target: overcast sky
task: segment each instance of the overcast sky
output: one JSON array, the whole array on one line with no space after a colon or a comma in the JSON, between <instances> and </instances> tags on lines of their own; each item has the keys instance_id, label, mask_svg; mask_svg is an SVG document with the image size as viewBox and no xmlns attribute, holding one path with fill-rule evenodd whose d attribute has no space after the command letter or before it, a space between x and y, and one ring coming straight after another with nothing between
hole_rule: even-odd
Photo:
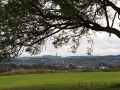
<instances>
[{"instance_id":1,"label":"overcast sky","mask_svg":"<svg viewBox=\"0 0 120 90\"><path fill-rule=\"evenodd\" d=\"M108 33L100 32L102 33L97 33L97 35L96 33L97 37L94 36L92 37L94 42L94 50L92 54L93 55L120 55L120 39L114 35L112 34L110 38ZM67 44L69 45L64 46L61 48L55 49L53 45L52 46L52 42L48 41L50 42L47 42L46 46L46 50L45 47L42 52L40 52L42 53L37 55L37 56L48 55L56 55L56 53L60 56L77 56L88 55L86 54L87 50L86 48L91 44L88 44L86 40L86 39L83 39L81 44L80 45L80 46L75 54L71 52L68 50L72 44L72 43ZM30 56L28 53L24 52L21 56Z\"/></svg>"}]
</instances>

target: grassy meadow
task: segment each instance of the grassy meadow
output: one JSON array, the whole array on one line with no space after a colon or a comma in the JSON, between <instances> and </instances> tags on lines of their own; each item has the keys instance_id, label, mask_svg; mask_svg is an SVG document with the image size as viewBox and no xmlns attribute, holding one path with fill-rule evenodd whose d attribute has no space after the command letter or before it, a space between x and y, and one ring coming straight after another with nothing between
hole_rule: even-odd
<instances>
[{"instance_id":1,"label":"grassy meadow","mask_svg":"<svg viewBox=\"0 0 120 90\"><path fill-rule=\"evenodd\" d=\"M60 72L62 73L53 73L37 74L33 74L19 75L1 76L0 77L0 90L102 90L120 90L120 72L64 72L66 73Z\"/></svg>"}]
</instances>

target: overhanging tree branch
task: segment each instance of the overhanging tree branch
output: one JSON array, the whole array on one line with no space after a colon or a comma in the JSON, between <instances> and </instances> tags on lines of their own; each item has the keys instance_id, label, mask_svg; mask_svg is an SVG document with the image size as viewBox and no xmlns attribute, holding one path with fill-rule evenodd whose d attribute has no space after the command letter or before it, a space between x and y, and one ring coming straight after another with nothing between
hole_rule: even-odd
<instances>
[{"instance_id":1,"label":"overhanging tree branch","mask_svg":"<svg viewBox=\"0 0 120 90\"><path fill-rule=\"evenodd\" d=\"M120 14L120 8L118 7L110 1L108 0L104 0L107 2L108 6L111 6L117 13L118 11L119 16Z\"/></svg>"},{"instance_id":2,"label":"overhanging tree branch","mask_svg":"<svg viewBox=\"0 0 120 90\"><path fill-rule=\"evenodd\" d=\"M1 28L0 37L0 46L1 44L0 51L0 59L3 59L16 56L19 52L22 47L27 46L27 47L31 47L31 53L39 52L41 48L48 38L55 38L58 46L64 43L68 42L69 39L74 38L74 43L76 43L76 47L80 46L78 44L80 37L84 36L88 37L89 35L90 37L89 30L98 31L109 32L107 33L115 34L119 39L120 37L120 30L113 26L117 15L118 13L118 18L117 18L119 21L120 9L120 8L115 5L112 1L108 0L43 0L43 2L40 0L8 0L8 3L3 5L1 8L0 12L0 26L1 24L0 30ZM107 10L111 7L114 10L115 14L110 16L110 12L110 11ZM103 19L106 19L105 26L100 23ZM57 38L51 37L54 35L58 35ZM48 2L50 5L46 6ZM61 32L65 30L65 33ZM109 16L113 17L111 19ZM57 40L60 40L59 43ZM75 49L74 52L77 48L73 48ZM110 22L112 22L111 26ZM71 37L74 36L76 37Z\"/></svg>"}]
</instances>

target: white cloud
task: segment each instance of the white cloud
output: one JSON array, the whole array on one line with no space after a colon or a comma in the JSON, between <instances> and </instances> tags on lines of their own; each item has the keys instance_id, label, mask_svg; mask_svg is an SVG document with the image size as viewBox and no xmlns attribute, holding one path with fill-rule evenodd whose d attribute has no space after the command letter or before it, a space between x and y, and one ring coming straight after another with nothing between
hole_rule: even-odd
<instances>
[{"instance_id":1,"label":"white cloud","mask_svg":"<svg viewBox=\"0 0 120 90\"><path fill-rule=\"evenodd\" d=\"M112 36L110 38L108 33L102 33L104 34L102 37L102 34L99 34L97 38L96 37L94 41L95 45L95 46L93 54L98 55L116 55L120 54L120 39L114 35L110 35Z\"/></svg>"}]
</instances>

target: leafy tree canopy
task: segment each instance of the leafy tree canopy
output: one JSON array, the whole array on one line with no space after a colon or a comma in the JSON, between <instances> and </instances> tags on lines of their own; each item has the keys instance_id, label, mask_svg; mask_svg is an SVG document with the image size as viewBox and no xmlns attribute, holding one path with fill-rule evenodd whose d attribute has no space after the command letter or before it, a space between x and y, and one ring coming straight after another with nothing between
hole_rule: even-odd
<instances>
[{"instance_id":1,"label":"leafy tree canopy","mask_svg":"<svg viewBox=\"0 0 120 90\"><path fill-rule=\"evenodd\" d=\"M76 50L79 46L80 43L83 36L87 38L88 39L88 43L91 43L91 47L87 49L89 50L86 52L90 55L93 49L93 42L91 38L90 37L90 32L100 31L107 32L111 35L111 34L115 34L119 39L120 37L120 30L119 30L115 27L114 26L115 19L120 20L120 7L117 6L120 2L119 0L0 0L0 60L6 59L17 56L22 53L22 50L26 49L26 51L32 54L38 54L42 49L47 40L53 40L53 43L56 48L63 45L68 43L69 41L73 41L74 45L71 48L72 52L76 52ZM105 22L104 24L102 23Z\"/></svg>"}]
</instances>

